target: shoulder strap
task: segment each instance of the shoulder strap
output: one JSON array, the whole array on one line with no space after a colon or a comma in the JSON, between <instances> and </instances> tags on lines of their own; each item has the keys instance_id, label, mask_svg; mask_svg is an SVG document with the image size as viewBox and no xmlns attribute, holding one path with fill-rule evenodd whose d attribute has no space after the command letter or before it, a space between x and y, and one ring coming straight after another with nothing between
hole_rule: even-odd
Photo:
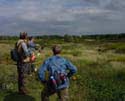
<instances>
[{"instance_id":1,"label":"shoulder strap","mask_svg":"<svg viewBox=\"0 0 125 101\"><path fill-rule=\"evenodd\" d=\"M21 44L25 41L19 41L21 42L17 43L16 47L18 52L22 51L21 50L22 45Z\"/></svg>"}]
</instances>

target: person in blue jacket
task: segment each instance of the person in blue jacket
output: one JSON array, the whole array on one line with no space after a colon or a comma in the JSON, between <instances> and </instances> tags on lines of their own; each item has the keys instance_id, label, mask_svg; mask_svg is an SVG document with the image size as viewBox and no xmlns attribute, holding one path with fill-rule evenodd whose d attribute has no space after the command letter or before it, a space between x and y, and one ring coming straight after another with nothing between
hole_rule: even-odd
<instances>
[{"instance_id":1,"label":"person in blue jacket","mask_svg":"<svg viewBox=\"0 0 125 101\"><path fill-rule=\"evenodd\" d=\"M35 42L35 38L31 36L30 35L28 42L28 48L32 58L30 59L32 59L31 66L30 71L29 69L29 74L32 74L30 73L35 72L35 64L34 63L36 59L35 53L36 49L37 46Z\"/></svg>"},{"instance_id":2,"label":"person in blue jacket","mask_svg":"<svg viewBox=\"0 0 125 101\"><path fill-rule=\"evenodd\" d=\"M52 50L53 52L53 56L52 56L45 60L41 67L40 68L38 74L41 81L45 86L44 87L43 91L41 93L41 100L44 101L49 101L49 96L50 96L55 93L57 93L58 99L62 101L66 101L69 100L68 92L69 84L69 78L74 75L77 71L77 68L68 60L64 58L59 55L60 54L62 49L61 50L61 46L57 45L56 45L54 46L53 46ZM61 75L60 78L61 76L61 81L63 77L63 81L60 82L62 83L53 82L56 83L56 90L53 90L53 88L52 83L49 82L51 78L53 81L54 79L54 78L52 79L52 76L55 77L53 76L55 72L53 71L58 70L59 70ZM46 71L48 74L49 80L46 79Z\"/></svg>"},{"instance_id":3,"label":"person in blue jacket","mask_svg":"<svg viewBox=\"0 0 125 101\"><path fill-rule=\"evenodd\" d=\"M29 49L30 47L30 51L35 51L36 47L36 45L34 41L35 41L34 37L30 36L29 38L28 45Z\"/></svg>"}]
</instances>

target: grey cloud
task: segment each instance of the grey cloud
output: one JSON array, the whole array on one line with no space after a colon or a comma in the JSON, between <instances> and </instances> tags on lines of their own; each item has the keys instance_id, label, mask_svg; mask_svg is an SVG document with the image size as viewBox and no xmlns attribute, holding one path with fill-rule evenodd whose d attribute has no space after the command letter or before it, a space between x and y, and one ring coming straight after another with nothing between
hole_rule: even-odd
<instances>
[{"instance_id":1,"label":"grey cloud","mask_svg":"<svg viewBox=\"0 0 125 101\"><path fill-rule=\"evenodd\" d=\"M125 21L125 12L124 14L125 6L125 1L123 0L19 0L21 1L13 0L11 2L8 0L1 0L0 3L0 24L3 25L0 29L0 32L6 32L4 33L13 32L27 31L29 32L50 33L48 34L55 33L75 33L77 34L85 32L98 32L96 33L103 32L107 32L125 31L124 29Z\"/></svg>"}]
</instances>

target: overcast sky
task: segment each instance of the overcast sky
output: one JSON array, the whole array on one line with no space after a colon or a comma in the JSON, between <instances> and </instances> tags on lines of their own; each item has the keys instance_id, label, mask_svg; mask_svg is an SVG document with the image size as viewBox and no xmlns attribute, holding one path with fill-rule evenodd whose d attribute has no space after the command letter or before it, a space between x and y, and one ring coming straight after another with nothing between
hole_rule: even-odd
<instances>
[{"instance_id":1,"label":"overcast sky","mask_svg":"<svg viewBox=\"0 0 125 101\"><path fill-rule=\"evenodd\" d=\"M125 0L0 0L0 33L18 33L24 31L31 33L53 34L66 34L64 33L73 34L100 33L112 33L125 32Z\"/></svg>"}]
</instances>

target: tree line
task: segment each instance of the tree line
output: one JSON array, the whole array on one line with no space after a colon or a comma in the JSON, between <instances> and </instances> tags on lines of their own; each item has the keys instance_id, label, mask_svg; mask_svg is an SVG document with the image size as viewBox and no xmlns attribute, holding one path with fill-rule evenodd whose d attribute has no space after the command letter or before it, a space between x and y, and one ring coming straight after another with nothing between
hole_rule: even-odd
<instances>
[{"instance_id":1,"label":"tree line","mask_svg":"<svg viewBox=\"0 0 125 101\"><path fill-rule=\"evenodd\" d=\"M66 34L62 36L58 35L35 35L37 36L34 35L35 38L39 40L45 40L43 41L52 40L57 40L57 39L61 41L61 40L67 42L79 42L84 41L88 39L89 40L94 40L103 41L108 40L115 41L119 40L117 41L121 40L119 41L124 41L125 39L125 33L122 33L118 34L101 34L87 35L78 35L80 36L76 35L72 35ZM7 36L0 36L0 40L17 40L18 38L18 36L11 36L7 35L9 36L5 35Z\"/></svg>"}]
</instances>

